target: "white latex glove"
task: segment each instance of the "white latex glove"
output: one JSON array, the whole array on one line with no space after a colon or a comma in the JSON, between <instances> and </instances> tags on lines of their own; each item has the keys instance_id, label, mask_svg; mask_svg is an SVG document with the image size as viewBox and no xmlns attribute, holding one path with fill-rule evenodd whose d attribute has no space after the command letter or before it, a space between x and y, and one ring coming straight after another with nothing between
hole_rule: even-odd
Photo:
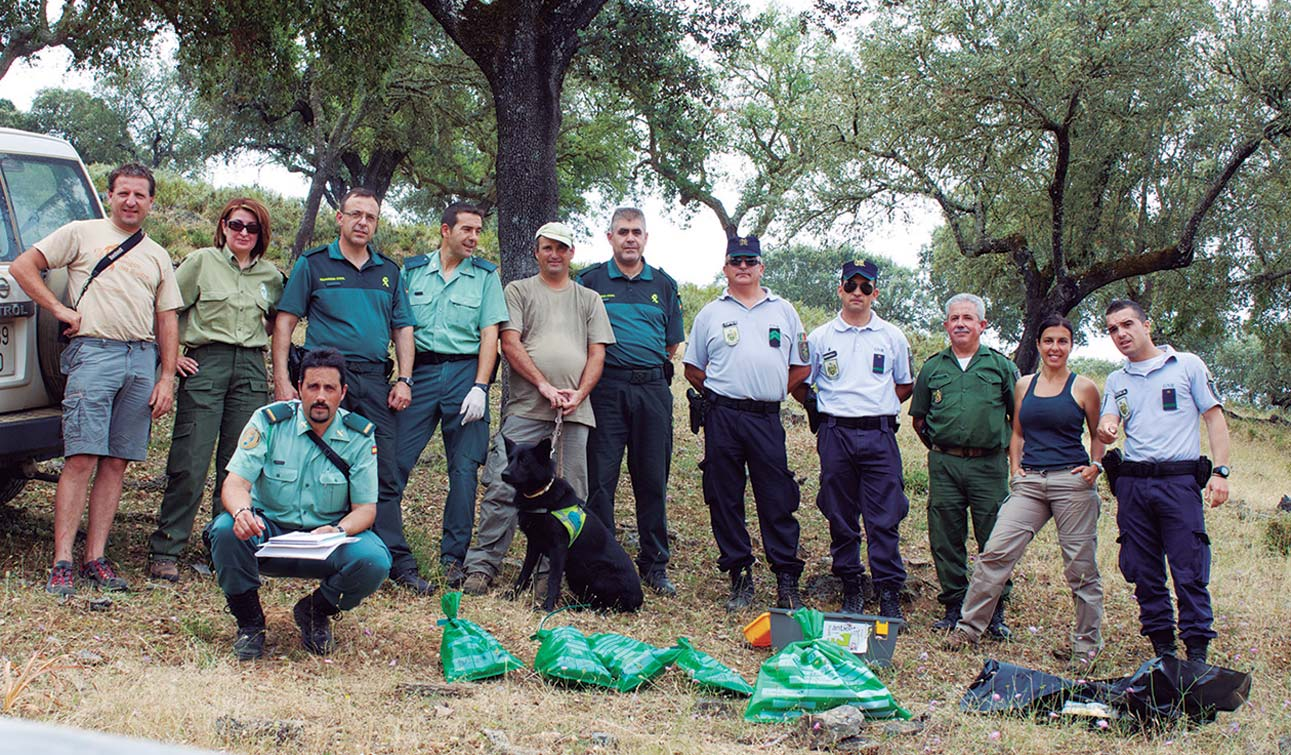
<instances>
[{"instance_id":1,"label":"white latex glove","mask_svg":"<svg viewBox=\"0 0 1291 755\"><path fill-rule=\"evenodd\" d=\"M459 413L462 417L461 426L481 419L484 415L487 403L487 394L485 390L476 384L470 389L461 406Z\"/></svg>"}]
</instances>

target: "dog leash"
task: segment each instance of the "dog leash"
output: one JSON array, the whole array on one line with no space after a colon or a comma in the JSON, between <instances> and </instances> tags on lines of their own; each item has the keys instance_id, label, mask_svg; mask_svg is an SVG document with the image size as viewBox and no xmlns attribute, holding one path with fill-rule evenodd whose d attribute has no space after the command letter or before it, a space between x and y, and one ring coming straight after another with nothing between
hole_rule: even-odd
<instances>
[{"instance_id":1,"label":"dog leash","mask_svg":"<svg viewBox=\"0 0 1291 755\"><path fill-rule=\"evenodd\" d=\"M563 414L561 410L557 409L555 416L554 425L551 441L552 448L551 455L555 460L556 472L557 477L563 476L563 450L560 445L559 441L562 430L563 420Z\"/></svg>"}]
</instances>

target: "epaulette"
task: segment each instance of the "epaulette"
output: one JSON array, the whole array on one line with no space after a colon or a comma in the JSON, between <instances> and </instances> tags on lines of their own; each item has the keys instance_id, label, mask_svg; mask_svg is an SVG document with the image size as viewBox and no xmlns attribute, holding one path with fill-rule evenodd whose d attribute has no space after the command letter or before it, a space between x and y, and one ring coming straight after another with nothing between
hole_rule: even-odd
<instances>
[{"instance_id":1,"label":"epaulette","mask_svg":"<svg viewBox=\"0 0 1291 755\"><path fill-rule=\"evenodd\" d=\"M429 263L429 257L424 254L409 257L404 259L403 264L403 268L407 270L425 266Z\"/></svg>"},{"instance_id":2,"label":"epaulette","mask_svg":"<svg viewBox=\"0 0 1291 755\"><path fill-rule=\"evenodd\" d=\"M487 272L485 273L496 271L498 266L490 261L477 255L472 255L471 258L472 263L475 267Z\"/></svg>"},{"instance_id":3,"label":"epaulette","mask_svg":"<svg viewBox=\"0 0 1291 755\"><path fill-rule=\"evenodd\" d=\"M576 278L581 281L584 276L603 267L606 263L602 261L589 264L578 271Z\"/></svg>"},{"instance_id":4,"label":"epaulette","mask_svg":"<svg viewBox=\"0 0 1291 755\"><path fill-rule=\"evenodd\" d=\"M353 412L349 412L344 415L343 420L344 425L366 436L371 436L375 428L374 423L364 417Z\"/></svg>"},{"instance_id":5,"label":"epaulette","mask_svg":"<svg viewBox=\"0 0 1291 755\"><path fill-rule=\"evenodd\" d=\"M659 274L672 283L674 287L677 287L677 284L674 278L670 275L661 267L652 266L653 271Z\"/></svg>"},{"instance_id":6,"label":"epaulette","mask_svg":"<svg viewBox=\"0 0 1291 755\"><path fill-rule=\"evenodd\" d=\"M272 424L276 424L287 420L294 416L295 410L294 405L288 401L282 401L264 407L260 410L264 417Z\"/></svg>"},{"instance_id":7,"label":"epaulette","mask_svg":"<svg viewBox=\"0 0 1291 755\"><path fill-rule=\"evenodd\" d=\"M301 253L301 256L309 256L315 254L319 252L326 251L330 245L325 244L306 250Z\"/></svg>"}]
</instances>

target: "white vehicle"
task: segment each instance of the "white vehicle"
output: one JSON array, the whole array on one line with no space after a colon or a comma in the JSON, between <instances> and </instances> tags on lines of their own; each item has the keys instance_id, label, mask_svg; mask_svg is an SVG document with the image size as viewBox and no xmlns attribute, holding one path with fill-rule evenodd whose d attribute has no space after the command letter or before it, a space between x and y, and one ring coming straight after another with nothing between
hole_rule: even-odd
<instances>
[{"instance_id":1,"label":"white vehicle","mask_svg":"<svg viewBox=\"0 0 1291 755\"><path fill-rule=\"evenodd\" d=\"M13 129L0 128L0 504L19 494L27 480L38 476L34 462L62 455L61 404L64 379L59 368L61 324L48 312L41 310L10 277L9 265L18 255L57 228L73 220L104 217L103 208L87 172L75 149L65 140ZM65 271L57 270L47 273L47 282L57 294L64 295L66 283Z\"/></svg>"}]
</instances>

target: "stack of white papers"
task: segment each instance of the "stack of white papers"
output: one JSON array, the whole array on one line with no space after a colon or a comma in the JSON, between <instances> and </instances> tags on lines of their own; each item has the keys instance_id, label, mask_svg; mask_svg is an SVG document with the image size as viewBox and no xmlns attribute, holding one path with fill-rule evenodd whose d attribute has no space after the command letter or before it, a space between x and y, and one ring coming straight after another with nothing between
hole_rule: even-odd
<instances>
[{"instance_id":1,"label":"stack of white papers","mask_svg":"<svg viewBox=\"0 0 1291 755\"><path fill-rule=\"evenodd\" d=\"M349 537L342 533L315 533L300 531L284 534L271 538L259 548L256 554L258 558L288 558L318 560L324 560L340 545L359 541L354 537Z\"/></svg>"}]
</instances>

